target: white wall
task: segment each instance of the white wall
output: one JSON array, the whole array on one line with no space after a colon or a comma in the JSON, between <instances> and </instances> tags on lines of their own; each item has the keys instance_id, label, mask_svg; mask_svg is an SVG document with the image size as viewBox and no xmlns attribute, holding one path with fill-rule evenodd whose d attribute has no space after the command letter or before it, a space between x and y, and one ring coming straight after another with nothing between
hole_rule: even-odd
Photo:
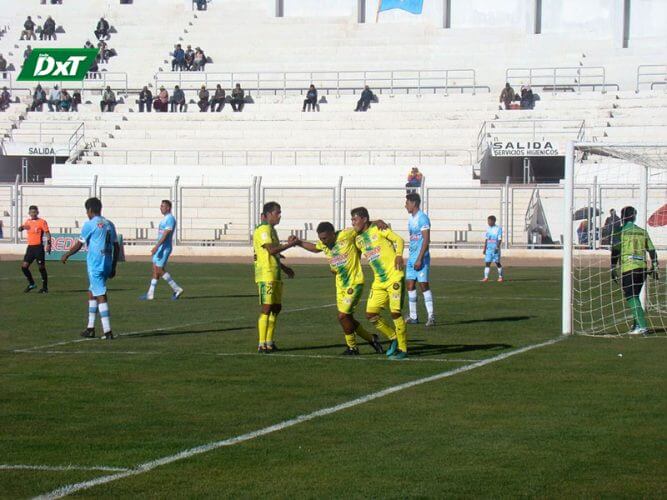
<instances>
[{"instance_id":1,"label":"white wall","mask_svg":"<svg viewBox=\"0 0 667 500\"><path fill-rule=\"evenodd\" d=\"M313 0L284 0L284 17L352 17L356 20L357 8L357 0L337 0L333 1Z\"/></svg>"},{"instance_id":2,"label":"white wall","mask_svg":"<svg viewBox=\"0 0 667 500\"><path fill-rule=\"evenodd\" d=\"M461 28L473 28L492 27L513 28L522 30L530 24L529 20L533 19L534 0L505 0L501 1L479 0L453 0L451 7L451 25L452 29Z\"/></svg>"},{"instance_id":3,"label":"white wall","mask_svg":"<svg viewBox=\"0 0 667 500\"><path fill-rule=\"evenodd\" d=\"M542 10L542 34L564 34L579 35L590 38L614 38L619 32L619 24L622 31L622 10L623 2L616 0L544 0Z\"/></svg>"},{"instance_id":4,"label":"white wall","mask_svg":"<svg viewBox=\"0 0 667 500\"><path fill-rule=\"evenodd\" d=\"M667 32L667 1L663 0L632 0L632 9L630 17L630 39L636 38L657 37L665 37Z\"/></svg>"}]
</instances>

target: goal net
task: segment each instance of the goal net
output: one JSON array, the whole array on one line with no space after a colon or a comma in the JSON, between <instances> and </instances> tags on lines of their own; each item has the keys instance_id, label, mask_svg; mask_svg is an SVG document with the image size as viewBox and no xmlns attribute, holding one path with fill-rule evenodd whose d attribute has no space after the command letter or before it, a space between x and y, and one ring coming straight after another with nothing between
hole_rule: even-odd
<instances>
[{"instance_id":1,"label":"goal net","mask_svg":"<svg viewBox=\"0 0 667 500\"><path fill-rule=\"evenodd\" d=\"M564 254L563 277L563 332L597 336L648 335L667 337L667 275L665 268L667 261L667 145L645 145L590 143L574 143L567 146L565 171ZM633 210L625 207L634 207L634 221L629 217Z\"/></svg>"}]
</instances>

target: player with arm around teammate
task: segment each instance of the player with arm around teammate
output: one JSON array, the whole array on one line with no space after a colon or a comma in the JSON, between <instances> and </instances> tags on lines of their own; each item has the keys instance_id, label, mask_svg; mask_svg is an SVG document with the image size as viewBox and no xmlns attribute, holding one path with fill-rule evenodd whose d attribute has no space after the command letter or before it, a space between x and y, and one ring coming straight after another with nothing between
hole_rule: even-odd
<instances>
[{"instance_id":1,"label":"player with arm around teammate","mask_svg":"<svg viewBox=\"0 0 667 500\"><path fill-rule=\"evenodd\" d=\"M158 229L158 241L151 250L153 267L153 273L148 292L144 295L140 297L140 300L153 300L155 289L160 278L164 279L172 289L172 300L176 300L183 294L183 289L180 287L166 270L166 267L173 248L173 238L176 228L176 220L172 212L172 204L170 200L162 200L160 207L163 218L159 224Z\"/></svg>"},{"instance_id":2,"label":"player with arm around teammate","mask_svg":"<svg viewBox=\"0 0 667 500\"><path fill-rule=\"evenodd\" d=\"M82 337L91 338L95 337L95 320L98 310L100 315L103 331L102 339L109 340L114 338L111 327L110 316L107 294L106 281L115 277L120 248L115 228L112 222L101 215L102 203L98 198L89 198L85 203L86 214L89 220L83 225L79 239L68 252L60 258L64 265L70 257L78 252L85 244L87 248L87 272L89 280L88 299L88 326L81 334Z\"/></svg>"},{"instance_id":3,"label":"player with arm around teammate","mask_svg":"<svg viewBox=\"0 0 667 500\"><path fill-rule=\"evenodd\" d=\"M39 217L39 211L37 206L31 205L29 208L29 218L18 228L18 232L26 230L27 234L27 241L28 245L20 268L28 281L28 285L23 292L27 293L36 288L34 280L29 268L33 261L37 261L39 271L42 278L42 287L38 293L48 293L48 276L45 263L45 248L43 244L44 237L46 237L46 252L51 253L51 235L47 221Z\"/></svg>"},{"instance_id":4,"label":"player with arm around teammate","mask_svg":"<svg viewBox=\"0 0 667 500\"><path fill-rule=\"evenodd\" d=\"M418 282L423 295L428 317L425 327L435 326L435 320L432 293L429 286L430 254L429 250L430 242L430 218L420 209L421 199L418 193L408 193L406 197L405 207L409 214L408 227L410 240L409 245L409 256L406 268L406 287L408 292L409 310L409 316L405 321L409 324L418 324L416 282Z\"/></svg>"},{"instance_id":5,"label":"player with arm around teammate","mask_svg":"<svg viewBox=\"0 0 667 500\"><path fill-rule=\"evenodd\" d=\"M496 224L496 217L492 215L487 218L488 226L485 235L485 240L483 254L485 257L485 261L484 276L482 282L489 282L490 267L492 263L495 263L498 271L498 277L497 281L502 283L504 281L502 265L500 261L500 252L503 234L502 227Z\"/></svg>"},{"instance_id":6,"label":"player with arm around teammate","mask_svg":"<svg viewBox=\"0 0 667 500\"><path fill-rule=\"evenodd\" d=\"M364 278L360 260L360 252L355 243L356 233L354 229L344 229L338 232L330 222L322 222L317 226L318 242L314 243L299 240L292 236L297 245L312 253L324 253L328 259L331 271L335 274L336 294L336 301L338 313L338 321L343 329L347 348L342 355L359 355L356 337L358 335L369 343L377 353L382 353L383 349L376 334L371 335L353 316L355 308L361 299L363 290Z\"/></svg>"}]
</instances>

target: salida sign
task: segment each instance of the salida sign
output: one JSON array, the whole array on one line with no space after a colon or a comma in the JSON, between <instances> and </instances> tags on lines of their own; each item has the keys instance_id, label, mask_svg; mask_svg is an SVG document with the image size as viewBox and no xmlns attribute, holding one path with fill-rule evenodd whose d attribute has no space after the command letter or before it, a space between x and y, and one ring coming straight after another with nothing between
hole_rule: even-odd
<instances>
[{"instance_id":1,"label":"salida sign","mask_svg":"<svg viewBox=\"0 0 667 500\"><path fill-rule=\"evenodd\" d=\"M513 141L495 141L491 143L491 154L495 157L514 157L537 156L562 156L562 153L559 152L557 144L547 140L543 141Z\"/></svg>"}]
</instances>

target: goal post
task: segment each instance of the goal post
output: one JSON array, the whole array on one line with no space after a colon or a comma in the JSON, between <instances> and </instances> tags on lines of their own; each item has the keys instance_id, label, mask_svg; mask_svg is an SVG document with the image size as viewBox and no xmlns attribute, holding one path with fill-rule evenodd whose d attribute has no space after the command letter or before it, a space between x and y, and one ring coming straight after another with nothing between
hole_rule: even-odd
<instances>
[{"instance_id":1,"label":"goal post","mask_svg":"<svg viewBox=\"0 0 667 500\"><path fill-rule=\"evenodd\" d=\"M644 318L650 333L667 336L667 284L665 269L667 258L667 144L645 144L586 142L568 142L565 151L563 194L562 334L582 334L599 336L622 335L642 326ZM618 237L621 226L621 210L629 205L636 210L635 225L646 231L655 248L660 266L653 270L649 252L635 252L630 264L615 266L618 276L611 273L611 249Z\"/></svg>"}]
</instances>

